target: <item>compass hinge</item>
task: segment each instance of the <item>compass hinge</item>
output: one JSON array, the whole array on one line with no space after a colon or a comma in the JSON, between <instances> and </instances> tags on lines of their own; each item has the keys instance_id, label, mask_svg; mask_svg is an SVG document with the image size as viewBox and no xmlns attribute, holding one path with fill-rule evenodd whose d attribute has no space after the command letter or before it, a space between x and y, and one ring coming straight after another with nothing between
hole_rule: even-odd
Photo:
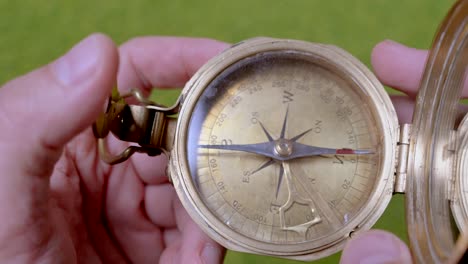
<instances>
[{"instance_id":1,"label":"compass hinge","mask_svg":"<svg viewBox=\"0 0 468 264\"><path fill-rule=\"evenodd\" d=\"M395 174L394 193L405 193L406 187L407 166L411 131L411 124L404 124L400 126L399 141L397 142L397 146L398 152L396 166Z\"/></svg>"},{"instance_id":2,"label":"compass hinge","mask_svg":"<svg viewBox=\"0 0 468 264\"><path fill-rule=\"evenodd\" d=\"M167 142L173 139L173 133L168 134L168 127L172 132L174 128L172 124L170 116L178 112L180 101L176 102L174 106L168 108L157 104L147 99L139 90L133 90L125 95L119 95L118 91L114 91L109 100L106 112L102 114L93 125L93 132L98 141L101 158L106 162L112 164L123 162L136 152L145 153L152 157L163 153L168 153L171 142ZM115 155L108 152L105 142L105 138L111 133L118 139L128 142L136 143L139 145L132 145L128 147L119 154ZM123 99L127 97L134 97L139 104L129 104Z\"/></svg>"}]
</instances>

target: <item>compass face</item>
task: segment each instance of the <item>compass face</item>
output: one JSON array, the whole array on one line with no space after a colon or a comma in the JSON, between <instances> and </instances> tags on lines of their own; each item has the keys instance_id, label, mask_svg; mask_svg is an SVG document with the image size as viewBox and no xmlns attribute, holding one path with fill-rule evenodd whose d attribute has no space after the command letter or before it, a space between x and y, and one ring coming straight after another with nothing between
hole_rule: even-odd
<instances>
[{"instance_id":1,"label":"compass face","mask_svg":"<svg viewBox=\"0 0 468 264\"><path fill-rule=\"evenodd\" d=\"M339 66L307 52L291 49L258 52L235 61L215 74L200 91L193 104L187 124L184 151L188 174L184 181L189 181L191 197L196 197L195 207L202 208L203 221L223 236L249 248L256 248L267 253L293 254L313 251L317 248L339 243L353 231L360 228L368 213L376 210L376 201L390 194L384 187L387 183L388 162L393 163L386 145L384 124L377 105L355 77L345 74Z\"/></svg>"}]
</instances>

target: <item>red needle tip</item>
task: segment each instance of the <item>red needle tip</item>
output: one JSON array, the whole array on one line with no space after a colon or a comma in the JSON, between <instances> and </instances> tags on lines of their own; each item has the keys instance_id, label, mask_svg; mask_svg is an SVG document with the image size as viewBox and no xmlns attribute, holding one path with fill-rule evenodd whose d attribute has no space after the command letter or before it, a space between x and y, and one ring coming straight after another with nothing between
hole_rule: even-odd
<instances>
[{"instance_id":1,"label":"red needle tip","mask_svg":"<svg viewBox=\"0 0 468 264\"><path fill-rule=\"evenodd\" d=\"M336 154L356 154L354 150L352 149L342 148L344 149L337 149Z\"/></svg>"}]
</instances>

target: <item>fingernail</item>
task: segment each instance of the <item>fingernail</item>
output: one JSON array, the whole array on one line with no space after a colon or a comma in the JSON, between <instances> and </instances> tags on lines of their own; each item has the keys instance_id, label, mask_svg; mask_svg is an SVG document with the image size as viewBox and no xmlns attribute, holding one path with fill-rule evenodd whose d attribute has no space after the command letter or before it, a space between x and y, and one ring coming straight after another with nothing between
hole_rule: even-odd
<instances>
[{"instance_id":1,"label":"fingernail","mask_svg":"<svg viewBox=\"0 0 468 264\"><path fill-rule=\"evenodd\" d=\"M397 46L402 47L400 46L404 47L408 47L403 44L390 39L385 39L387 40L382 41L386 44L390 46Z\"/></svg>"},{"instance_id":2,"label":"fingernail","mask_svg":"<svg viewBox=\"0 0 468 264\"><path fill-rule=\"evenodd\" d=\"M222 253L220 248L212 245L213 244L206 244L203 249L201 255L202 261L204 264L219 263L220 263L222 257Z\"/></svg>"},{"instance_id":3,"label":"fingernail","mask_svg":"<svg viewBox=\"0 0 468 264\"><path fill-rule=\"evenodd\" d=\"M361 262L361 264L374 264L383 263L387 264L394 263L408 263L408 255L406 254L407 250L401 242L395 238L383 235L377 235L376 243L381 244L371 251L370 249L369 255L364 257Z\"/></svg>"},{"instance_id":4,"label":"fingernail","mask_svg":"<svg viewBox=\"0 0 468 264\"><path fill-rule=\"evenodd\" d=\"M66 86L76 85L88 79L95 70L97 60L99 56L98 52L96 36L93 35L83 40L64 55L52 63L52 70L60 81Z\"/></svg>"},{"instance_id":5,"label":"fingernail","mask_svg":"<svg viewBox=\"0 0 468 264\"><path fill-rule=\"evenodd\" d=\"M389 39L385 39L383 42L391 44L397 44L401 45L401 44L393 40Z\"/></svg>"}]
</instances>

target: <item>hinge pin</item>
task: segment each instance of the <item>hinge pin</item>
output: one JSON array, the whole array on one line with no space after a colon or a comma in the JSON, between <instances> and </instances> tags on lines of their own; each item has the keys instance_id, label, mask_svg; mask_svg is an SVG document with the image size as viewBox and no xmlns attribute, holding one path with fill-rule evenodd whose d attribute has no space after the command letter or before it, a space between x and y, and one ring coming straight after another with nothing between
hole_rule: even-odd
<instances>
[{"instance_id":1,"label":"hinge pin","mask_svg":"<svg viewBox=\"0 0 468 264\"><path fill-rule=\"evenodd\" d=\"M408 155L410 142L411 128L411 124L403 124L400 128L400 135L399 142L397 143L399 151L398 152L398 156L397 165L395 173L395 180L394 193L405 193L406 187L407 166L408 160Z\"/></svg>"}]
</instances>

